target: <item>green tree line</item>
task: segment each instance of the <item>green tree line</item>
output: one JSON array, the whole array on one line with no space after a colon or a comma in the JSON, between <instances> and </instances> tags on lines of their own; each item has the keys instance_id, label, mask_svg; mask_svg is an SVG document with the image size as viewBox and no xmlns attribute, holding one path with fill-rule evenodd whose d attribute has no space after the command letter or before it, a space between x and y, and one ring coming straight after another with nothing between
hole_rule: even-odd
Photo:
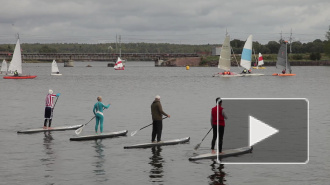
<instances>
[{"instance_id":1,"label":"green tree line","mask_svg":"<svg viewBox=\"0 0 330 185\"><path fill-rule=\"evenodd\" d=\"M203 53L207 54L211 52L213 48L221 46L221 44L194 45L162 43L145 43L121 43L121 45L114 43L90 44L68 43L52 43L48 44L32 43L34 44L25 43L21 44L22 53L119 53L120 51L123 53ZM288 44L288 51L291 44L292 53L299 54L305 54L307 53L319 55L320 53L324 53L330 56L330 26L325 36L327 40L323 41L319 39L306 43L302 43L298 41ZM270 54L276 54L280 46L279 41L270 41L266 44L261 44L257 41L253 43L253 49L255 53ZM231 41L231 46L235 54L241 54L245 41L235 39ZM15 46L12 44L0 44L0 52L13 52Z\"/></svg>"}]
</instances>

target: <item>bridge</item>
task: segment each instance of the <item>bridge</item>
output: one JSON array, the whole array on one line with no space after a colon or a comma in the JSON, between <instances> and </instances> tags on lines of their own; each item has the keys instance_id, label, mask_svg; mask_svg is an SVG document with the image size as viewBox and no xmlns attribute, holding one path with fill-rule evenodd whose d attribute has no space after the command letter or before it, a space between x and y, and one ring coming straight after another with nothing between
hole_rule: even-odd
<instances>
[{"instance_id":1,"label":"bridge","mask_svg":"<svg viewBox=\"0 0 330 185\"><path fill-rule=\"evenodd\" d=\"M171 58L194 57L198 57L198 54L194 53L122 53L121 55L117 53L48 53L44 54L34 53L22 53L22 60L37 61L49 61L53 60L62 61L70 60L77 61L115 61L120 55L124 60L137 61L147 61L166 60ZM11 62L12 55L9 53L0 53L0 59L4 59Z\"/></svg>"}]
</instances>

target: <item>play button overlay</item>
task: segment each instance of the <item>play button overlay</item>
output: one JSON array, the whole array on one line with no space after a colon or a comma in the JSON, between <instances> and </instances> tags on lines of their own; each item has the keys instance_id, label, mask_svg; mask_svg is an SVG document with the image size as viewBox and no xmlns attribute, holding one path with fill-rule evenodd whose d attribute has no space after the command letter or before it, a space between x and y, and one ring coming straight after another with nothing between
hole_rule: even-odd
<instances>
[{"instance_id":1,"label":"play button overlay","mask_svg":"<svg viewBox=\"0 0 330 185\"><path fill-rule=\"evenodd\" d=\"M308 163L309 157L309 103L307 99L301 98L229 98L221 97L223 109L228 118L225 122L224 135L222 149L224 150L240 148L248 146L254 147L252 153L245 154L221 159L221 163L226 164L304 164Z\"/></svg>"},{"instance_id":2,"label":"play button overlay","mask_svg":"<svg viewBox=\"0 0 330 185\"><path fill-rule=\"evenodd\" d=\"M252 146L257 143L269 137L278 132L278 130L268 125L257 119L252 116L249 116L249 146Z\"/></svg>"}]
</instances>

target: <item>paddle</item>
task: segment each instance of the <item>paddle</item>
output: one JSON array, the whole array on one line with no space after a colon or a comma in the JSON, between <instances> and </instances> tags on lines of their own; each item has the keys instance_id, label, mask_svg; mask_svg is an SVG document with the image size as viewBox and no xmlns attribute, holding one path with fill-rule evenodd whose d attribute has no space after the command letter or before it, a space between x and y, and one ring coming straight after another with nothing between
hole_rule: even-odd
<instances>
[{"instance_id":1,"label":"paddle","mask_svg":"<svg viewBox=\"0 0 330 185\"><path fill-rule=\"evenodd\" d=\"M212 126L211 128L204 137L201 142L194 147L194 150L197 150L200 146L203 141L212 129Z\"/></svg>"},{"instance_id":2,"label":"paddle","mask_svg":"<svg viewBox=\"0 0 330 185\"><path fill-rule=\"evenodd\" d=\"M95 115L92 119L81 127L76 130L75 131L76 134L79 135L87 124L88 124L96 117ZM103 111L105 109L103 106Z\"/></svg>"},{"instance_id":3,"label":"paddle","mask_svg":"<svg viewBox=\"0 0 330 185\"><path fill-rule=\"evenodd\" d=\"M76 130L75 131L76 134L79 135L87 124L91 122L96 116L95 115L92 119L81 127Z\"/></svg>"},{"instance_id":4,"label":"paddle","mask_svg":"<svg viewBox=\"0 0 330 185\"><path fill-rule=\"evenodd\" d=\"M132 132L131 135L132 136L133 136L139 131L147 127L152 125L152 123L148 125L143 127L138 130ZM166 116L164 119L163 117L163 120L167 118Z\"/></svg>"},{"instance_id":5,"label":"paddle","mask_svg":"<svg viewBox=\"0 0 330 185\"><path fill-rule=\"evenodd\" d=\"M57 97L53 107L52 112L54 109L56 104L59 97Z\"/></svg>"}]
</instances>

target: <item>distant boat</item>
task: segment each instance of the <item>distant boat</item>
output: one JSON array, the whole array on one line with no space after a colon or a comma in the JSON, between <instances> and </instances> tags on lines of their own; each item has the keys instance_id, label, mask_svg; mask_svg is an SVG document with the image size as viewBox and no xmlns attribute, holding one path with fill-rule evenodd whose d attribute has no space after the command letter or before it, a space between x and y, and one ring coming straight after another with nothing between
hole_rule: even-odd
<instances>
[{"instance_id":1,"label":"distant boat","mask_svg":"<svg viewBox=\"0 0 330 185\"><path fill-rule=\"evenodd\" d=\"M114 66L114 69L117 70L124 70L125 68L120 57L118 57L117 61Z\"/></svg>"},{"instance_id":2,"label":"distant boat","mask_svg":"<svg viewBox=\"0 0 330 185\"><path fill-rule=\"evenodd\" d=\"M7 63L4 59L1 66L1 70L0 73L3 74L7 74Z\"/></svg>"},{"instance_id":3,"label":"distant boat","mask_svg":"<svg viewBox=\"0 0 330 185\"><path fill-rule=\"evenodd\" d=\"M262 66L264 64L263 57L261 53L259 53L258 60L258 62L257 66L253 67L253 69L266 69L266 67Z\"/></svg>"},{"instance_id":4,"label":"distant boat","mask_svg":"<svg viewBox=\"0 0 330 185\"><path fill-rule=\"evenodd\" d=\"M277 58L276 67L282 69L282 73L274 73L273 76L294 76L297 74L292 74L292 72L290 64L287 57L287 41L283 41L285 42L282 42L279 50ZM290 73L287 73L288 72Z\"/></svg>"},{"instance_id":5,"label":"distant boat","mask_svg":"<svg viewBox=\"0 0 330 185\"><path fill-rule=\"evenodd\" d=\"M56 75L58 76L63 75L59 73L59 70L57 64L55 60L53 60L51 70L51 75Z\"/></svg>"},{"instance_id":6,"label":"distant boat","mask_svg":"<svg viewBox=\"0 0 330 185\"><path fill-rule=\"evenodd\" d=\"M241 74L244 76L261 76L265 74L256 73L252 73L251 67L252 49L252 40L253 36L251 35L250 34L246 41L244 45L241 57L240 64L244 69Z\"/></svg>"},{"instance_id":7,"label":"distant boat","mask_svg":"<svg viewBox=\"0 0 330 185\"><path fill-rule=\"evenodd\" d=\"M223 69L224 71L225 72L218 73L212 76L229 77L233 77L242 76L241 74L237 74L232 72L230 72L231 62L231 51L230 40L230 36L226 34L226 36L221 49L218 66L219 69Z\"/></svg>"},{"instance_id":8,"label":"distant boat","mask_svg":"<svg viewBox=\"0 0 330 185\"><path fill-rule=\"evenodd\" d=\"M7 79L32 79L37 77L38 76L26 75L21 75L22 73L22 64L21 51L19 39L19 35L17 41L17 42L15 47L12 59L10 64L8 70L11 74L10 76L5 76L2 78ZM13 76L13 75L16 70L18 74L18 76Z\"/></svg>"}]
</instances>

